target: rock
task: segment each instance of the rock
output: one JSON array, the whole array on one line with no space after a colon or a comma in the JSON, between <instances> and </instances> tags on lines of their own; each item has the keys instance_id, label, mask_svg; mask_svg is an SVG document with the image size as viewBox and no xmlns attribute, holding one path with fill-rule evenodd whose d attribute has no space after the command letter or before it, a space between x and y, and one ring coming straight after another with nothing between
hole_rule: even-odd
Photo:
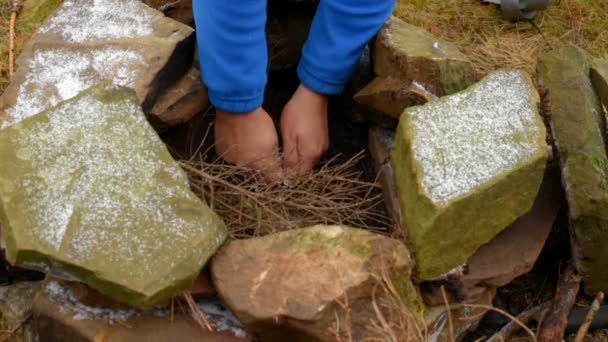
<instances>
[{"instance_id":1,"label":"rock","mask_svg":"<svg viewBox=\"0 0 608 342\"><path fill-rule=\"evenodd\" d=\"M134 92L127 88L110 85L99 85L42 113L0 130L0 203L0 219L4 228L8 261L19 266L40 269L67 280L78 280L121 302L138 307L150 307L165 300L176 291L190 286L209 257L214 254L227 235L226 228L218 217L190 191L186 174L171 157L166 147L145 119Z\"/></svg>"},{"instance_id":2,"label":"rock","mask_svg":"<svg viewBox=\"0 0 608 342\"><path fill-rule=\"evenodd\" d=\"M69 291L77 301L83 305L103 309L130 309L130 307L111 298L91 288L83 283L75 281L66 281L49 276L50 281L56 282L62 287ZM191 294L193 298L197 299L214 297L217 294L211 282L210 276L205 272L201 272L191 287L184 291ZM171 299L168 299L161 303L157 304L156 308L169 308L171 303ZM176 294L177 298L181 294Z\"/></svg>"},{"instance_id":3,"label":"rock","mask_svg":"<svg viewBox=\"0 0 608 342\"><path fill-rule=\"evenodd\" d=\"M371 111L383 113L387 115L396 122L398 121L405 108L424 104L436 98L437 97L423 88L419 83L406 81L390 77L377 77L369 84L355 95L353 99Z\"/></svg>"},{"instance_id":4,"label":"rock","mask_svg":"<svg viewBox=\"0 0 608 342\"><path fill-rule=\"evenodd\" d=\"M19 67L12 81L0 99L0 127L6 127L53 106L104 80L109 80L116 84L134 88L145 112L149 112L160 90L171 84L187 71L192 61L194 42L193 29L165 17L160 13L135 0L65 0L57 12L47 20L26 45L17 61Z\"/></svg>"},{"instance_id":5,"label":"rock","mask_svg":"<svg viewBox=\"0 0 608 342\"><path fill-rule=\"evenodd\" d=\"M2 325L3 334L0 334L4 339L8 336L4 333L14 331L8 337L10 341L16 341L30 342L37 341L30 322L29 318L32 313L33 299L36 292L40 286L40 282L19 282L6 286L0 286L0 322Z\"/></svg>"},{"instance_id":6,"label":"rock","mask_svg":"<svg viewBox=\"0 0 608 342\"><path fill-rule=\"evenodd\" d=\"M608 291L608 272L606 272L608 253L606 246L608 242L608 191L606 191L608 163L605 146L605 131L604 120L599 99L594 91L589 78L590 62L586 53L577 47L570 46L542 55L537 66L541 85L548 91L548 106L551 116L551 127L562 171L562 181L564 185L569 206L569 214L574 258L578 269L584 277L586 291L590 294L594 294L598 291Z\"/></svg>"},{"instance_id":7,"label":"rock","mask_svg":"<svg viewBox=\"0 0 608 342\"><path fill-rule=\"evenodd\" d=\"M531 208L540 187L548 157L545 128L539 113L539 97L530 78L522 72L513 70L502 70L488 76L480 82L464 91L405 111L400 121L391 158L400 195L404 226L417 263L417 277L421 280L430 280L465 262L482 245L489 241Z\"/></svg>"},{"instance_id":8,"label":"rock","mask_svg":"<svg viewBox=\"0 0 608 342\"><path fill-rule=\"evenodd\" d=\"M174 126L188 121L196 115L210 106L207 90L200 81L200 72L197 68L192 67L185 76L170 87L163 91L151 111L150 121L156 129Z\"/></svg>"},{"instance_id":9,"label":"rock","mask_svg":"<svg viewBox=\"0 0 608 342\"><path fill-rule=\"evenodd\" d=\"M604 106L608 108L608 60L596 59L592 65L591 70L591 79L596 92L599 96Z\"/></svg>"},{"instance_id":10,"label":"rock","mask_svg":"<svg viewBox=\"0 0 608 342\"><path fill-rule=\"evenodd\" d=\"M6 325L7 323L9 327L15 327L21 323L31 314L31 310L33 303L33 299L36 292L40 287L40 282L36 281L37 282L19 282L6 286L0 286L0 316Z\"/></svg>"},{"instance_id":11,"label":"rock","mask_svg":"<svg viewBox=\"0 0 608 342\"><path fill-rule=\"evenodd\" d=\"M548 238L558 213L565 201L558 170L548 168L537 197L531 210L517 220L488 243L480 247L471 258L467 261L468 271L462 278L462 282L467 289L481 283L488 286L501 287L510 283L516 278L530 271L536 262Z\"/></svg>"},{"instance_id":12,"label":"rock","mask_svg":"<svg viewBox=\"0 0 608 342\"><path fill-rule=\"evenodd\" d=\"M454 45L440 39L421 28L409 24L396 17L391 17L379 33L373 44L374 50L374 70L379 77L392 77L403 82L415 80L429 92L438 96L448 95L463 90L475 81L473 68L471 63Z\"/></svg>"},{"instance_id":13,"label":"rock","mask_svg":"<svg viewBox=\"0 0 608 342\"><path fill-rule=\"evenodd\" d=\"M180 312L176 308L172 320L170 309L147 311L141 311L133 309L110 309L91 306L80 303L70 290L51 280L44 287L35 297L33 308L33 319L35 328L42 342L49 341L110 341L114 342L147 341L181 341L238 342L250 341L236 319L218 301L198 302L199 309L203 311L208 321L215 326L215 331L211 332L202 329L192 318L190 312Z\"/></svg>"},{"instance_id":14,"label":"rock","mask_svg":"<svg viewBox=\"0 0 608 342\"><path fill-rule=\"evenodd\" d=\"M395 227L395 231L403 231L401 226L402 218L401 210L399 200L399 193L395 179L393 169L390 160L390 154L394 141L394 132L389 130L378 127L372 127L369 131L369 150L374 162L375 169L378 174L378 180L382 188L384 202L388 213Z\"/></svg>"},{"instance_id":15,"label":"rock","mask_svg":"<svg viewBox=\"0 0 608 342\"><path fill-rule=\"evenodd\" d=\"M182 0L178 1L170 0L161 0L156 7L159 11L163 12L166 16L179 22L189 26L194 27L194 20L192 4L192 0Z\"/></svg>"},{"instance_id":16,"label":"rock","mask_svg":"<svg viewBox=\"0 0 608 342\"><path fill-rule=\"evenodd\" d=\"M349 302L353 341L365 340L370 319L377 317L371 304L377 283L374 277L384 267L388 275L392 278L408 306L416 315L420 315L422 311L417 292L410 280L411 261L406 247L399 241L358 229L335 226L314 226L308 228L292 230L259 238L232 241L225 245L213 259L211 268L213 281L219 294L247 329L263 341L283 341L295 339L299 341L335 341L336 333L331 331L336 325L338 318L343 323L345 310L337 303L346 300ZM381 295L379 288L376 295Z\"/></svg>"},{"instance_id":17,"label":"rock","mask_svg":"<svg viewBox=\"0 0 608 342\"><path fill-rule=\"evenodd\" d=\"M476 287L470 291L469 296L461 303L450 306L450 313L454 327L453 333L454 341L463 341L469 332L476 330L484 316L489 310L488 308L470 307L466 305L483 305L488 307L492 307L492 303L497 291L493 288ZM449 324L445 305L439 305L430 308L425 316L429 333L433 337L432 341L443 342L449 342Z\"/></svg>"}]
</instances>

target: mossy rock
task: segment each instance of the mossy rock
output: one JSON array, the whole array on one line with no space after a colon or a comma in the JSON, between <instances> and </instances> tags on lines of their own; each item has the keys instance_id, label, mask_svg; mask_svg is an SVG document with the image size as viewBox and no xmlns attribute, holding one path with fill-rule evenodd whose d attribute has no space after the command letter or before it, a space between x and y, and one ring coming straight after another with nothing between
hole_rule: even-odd
<instances>
[{"instance_id":1,"label":"mossy rock","mask_svg":"<svg viewBox=\"0 0 608 342\"><path fill-rule=\"evenodd\" d=\"M411 25L396 17L391 17L379 33L373 44L374 70L377 75L383 77L391 77L406 81L417 81L429 92L437 96L442 96L460 91L472 84L475 80L472 64L465 55L461 53L456 46L437 37L422 28Z\"/></svg>"},{"instance_id":2,"label":"mossy rock","mask_svg":"<svg viewBox=\"0 0 608 342\"><path fill-rule=\"evenodd\" d=\"M544 54L540 59L537 66L541 85L548 91L548 99L553 137L557 148L562 172L562 182L565 188L571 222L573 254L577 267L584 277L587 292L592 295L598 291L608 291L608 275L606 271L608 256L608 173L608 162L605 145L605 120L599 99L593 88L589 76L592 61L585 51L572 45L564 48Z\"/></svg>"},{"instance_id":3,"label":"mossy rock","mask_svg":"<svg viewBox=\"0 0 608 342\"><path fill-rule=\"evenodd\" d=\"M591 79L596 92L599 96L604 106L608 108L608 59L596 59L593 63L591 69Z\"/></svg>"},{"instance_id":4,"label":"mossy rock","mask_svg":"<svg viewBox=\"0 0 608 342\"><path fill-rule=\"evenodd\" d=\"M104 294L129 305L146 308L162 302L179 290L190 286L206 262L224 241L227 231L222 221L198 198L190 191L187 176L172 158L164 144L146 120L132 89L101 84L86 91L78 96L46 111L0 130L0 203L0 215L8 260L15 265L42 270L64 279L81 281Z\"/></svg>"},{"instance_id":5,"label":"mossy rock","mask_svg":"<svg viewBox=\"0 0 608 342\"><path fill-rule=\"evenodd\" d=\"M416 275L421 280L432 279L465 262L482 244L486 243L531 208L541 184L548 156L545 127L539 114L539 96L529 76L517 70L500 70L462 92L441 98L422 106L406 109L400 120L391 159L400 194L403 222L417 265Z\"/></svg>"}]
</instances>

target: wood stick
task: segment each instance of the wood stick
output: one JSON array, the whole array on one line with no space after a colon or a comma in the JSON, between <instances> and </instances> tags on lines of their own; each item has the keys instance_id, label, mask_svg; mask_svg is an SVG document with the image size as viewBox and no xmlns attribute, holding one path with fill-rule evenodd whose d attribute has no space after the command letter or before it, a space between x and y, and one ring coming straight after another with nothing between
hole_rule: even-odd
<instances>
[{"instance_id":1,"label":"wood stick","mask_svg":"<svg viewBox=\"0 0 608 342\"><path fill-rule=\"evenodd\" d=\"M534 307L523 312L517 316L517 321L512 321L506 325L500 330L490 337L486 342L503 342L510 341L515 334L522 329L521 323L527 325L531 321L540 321L541 319L546 313L551 306L551 302L547 302L540 305Z\"/></svg>"},{"instance_id":2,"label":"wood stick","mask_svg":"<svg viewBox=\"0 0 608 342\"><path fill-rule=\"evenodd\" d=\"M17 15L21 7L20 0L13 0L12 5L12 10L10 19L9 30L9 80L12 80L14 74L15 54L15 30Z\"/></svg>"},{"instance_id":3,"label":"wood stick","mask_svg":"<svg viewBox=\"0 0 608 342\"><path fill-rule=\"evenodd\" d=\"M570 264L561 275L557 287L552 306L544 320L538 332L538 341L543 342L561 342L564 336L569 314L574 304L580 288L581 276L577 273L572 264Z\"/></svg>"},{"instance_id":4,"label":"wood stick","mask_svg":"<svg viewBox=\"0 0 608 342\"><path fill-rule=\"evenodd\" d=\"M604 293L600 291L597 293L595 298L591 305L583 322L578 331L574 340L576 342L583 342L584 338L586 335L592 322L604 299Z\"/></svg>"},{"instance_id":5,"label":"wood stick","mask_svg":"<svg viewBox=\"0 0 608 342\"><path fill-rule=\"evenodd\" d=\"M446 309L446 313L448 317L449 329L448 331L449 335L449 340L450 342L454 342L454 327L451 314L451 310L444 286L442 284L441 288L440 288Z\"/></svg>"}]
</instances>

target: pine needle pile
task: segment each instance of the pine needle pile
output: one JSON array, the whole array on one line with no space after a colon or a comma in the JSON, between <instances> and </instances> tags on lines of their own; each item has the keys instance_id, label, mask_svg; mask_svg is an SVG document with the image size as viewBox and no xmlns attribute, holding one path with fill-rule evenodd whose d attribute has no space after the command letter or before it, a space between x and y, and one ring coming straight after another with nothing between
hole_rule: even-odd
<instances>
[{"instance_id":1,"label":"pine needle pile","mask_svg":"<svg viewBox=\"0 0 608 342\"><path fill-rule=\"evenodd\" d=\"M365 181L360 171L354 170L354 166L364 157L361 153L342 164L332 160L322 165L320 169L306 177L294 178L287 184L283 182L265 183L258 174L246 168L234 166L219 162L206 162L202 159L181 162L182 167L189 174L192 188L224 221L228 227L231 238L237 239L263 235L285 230L305 227L317 224L336 224L345 225L388 233L390 222L385 211L380 187L377 183Z\"/></svg>"}]
</instances>

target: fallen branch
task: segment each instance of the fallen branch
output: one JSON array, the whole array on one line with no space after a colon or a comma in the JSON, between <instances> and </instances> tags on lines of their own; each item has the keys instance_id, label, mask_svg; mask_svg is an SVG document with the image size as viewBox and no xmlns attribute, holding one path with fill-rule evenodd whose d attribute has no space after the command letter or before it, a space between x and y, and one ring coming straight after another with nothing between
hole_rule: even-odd
<instances>
[{"instance_id":1,"label":"fallen branch","mask_svg":"<svg viewBox=\"0 0 608 342\"><path fill-rule=\"evenodd\" d=\"M490 337L486 342L503 342L510 341L513 336L522 329L521 324L527 325L532 321L540 321L546 313L550 307L552 303L548 302L532 308L523 312L516 317L517 321L512 321L506 325L500 330Z\"/></svg>"},{"instance_id":2,"label":"fallen branch","mask_svg":"<svg viewBox=\"0 0 608 342\"><path fill-rule=\"evenodd\" d=\"M568 317L573 306L580 288L581 277L575 270L573 265L569 265L560 276L552 306L540 327L538 334L538 340L541 342L561 342L563 339L568 320Z\"/></svg>"},{"instance_id":3,"label":"fallen branch","mask_svg":"<svg viewBox=\"0 0 608 342\"><path fill-rule=\"evenodd\" d=\"M12 5L12 10L10 19L9 30L9 79L12 80L14 74L15 54L15 30L17 15L20 10L21 6L20 0L13 0Z\"/></svg>"},{"instance_id":4,"label":"fallen branch","mask_svg":"<svg viewBox=\"0 0 608 342\"><path fill-rule=\"evenodd\" d=\"M604 292L598 292L588 311L586 316L575 337L574 342L583 342L584 338L586 335L592 322L604 299Z\"/></svg>"}]
</instances>

